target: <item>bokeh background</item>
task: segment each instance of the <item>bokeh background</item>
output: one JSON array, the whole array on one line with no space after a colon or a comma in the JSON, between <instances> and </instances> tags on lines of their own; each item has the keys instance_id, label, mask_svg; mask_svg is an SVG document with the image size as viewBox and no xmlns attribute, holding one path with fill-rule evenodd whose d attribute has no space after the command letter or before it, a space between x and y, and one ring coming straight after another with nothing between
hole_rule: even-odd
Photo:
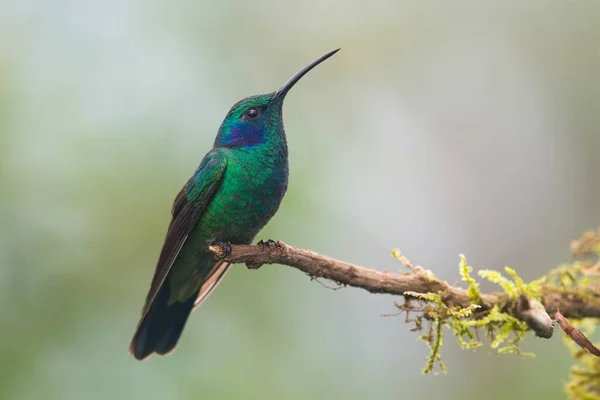
<instances>
[{"instance_id":1,"label":"bokeh background","mask_svg":"<svg viewBox=\"0 0 600 400\"><path fill-rule=\"evenodd\" d=\"M0 5L0 399L354 399L503 398L562 399L571 361L559 335L550 340L527 338L523 350L537 353L535 360L495 355L491 350L461 351L448 335L442 351L450 373L437 376L420 375L428 350L399 318L381 316L393 312L393 298L348 288L332 292L294 269L271 265L255 272L237 266L205 305L193 313L176 353L138 363L127 352L169 220L170 202L210 147L224 115L234 102L247 95L272 91L297 70L331 48L342 47L342 51L305 77L286 98L285 117L291 156L291 185L279 213L258 238L272 238L382 270L398 271L402 267L389 256L397 246L416 263L424 265L452 283L460 283L455 264L463 251L474 268L514 267L529 280L568 258L568 242L583 231L600 225L600 179L597 174L600 143L600 1L411 1L379 0L352 3L340 0L289 2L165 1L3 0Z\"/></svg>"}]
</instances>

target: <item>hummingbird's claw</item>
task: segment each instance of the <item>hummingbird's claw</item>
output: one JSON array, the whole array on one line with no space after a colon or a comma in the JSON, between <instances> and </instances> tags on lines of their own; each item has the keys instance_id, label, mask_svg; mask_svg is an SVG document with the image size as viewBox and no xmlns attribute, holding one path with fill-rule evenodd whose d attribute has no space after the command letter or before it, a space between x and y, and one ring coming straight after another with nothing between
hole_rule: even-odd
<instances>
[{"instance_id":1,"label":"hummingbird's claw","mask_svg":"<svg viewBox=\"0 0 600 400\"><path fill-rule=\"evenodd\" d=\"M265 247L270 249L271 248L280 248L281 246L278 242L271 239L266 240L268 241L261 240L256 244L264 248Z\"/></svg>"},{"instance_id":2,"label":"hummingbird's claw","mask_svg":"<svg viewBox=\"0 0 600 400\"><path fill-rule=\"evenodd\" d=\"M257 244L260 248L268 250L270 249L279 248L282 246L277 242L271 239L267 239L269 240L260 240ZM263 264L261 263L246 263L247 268L253 270L259 269Z\"/></svg>"}]
</instances>

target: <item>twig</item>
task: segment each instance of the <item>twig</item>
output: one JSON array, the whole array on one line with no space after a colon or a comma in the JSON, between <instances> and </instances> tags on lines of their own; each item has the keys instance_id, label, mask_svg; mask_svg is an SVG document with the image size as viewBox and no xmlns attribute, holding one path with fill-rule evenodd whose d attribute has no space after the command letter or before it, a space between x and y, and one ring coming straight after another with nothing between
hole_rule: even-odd
<instances>
[{"instance_id":1,"label":"twig","mask_svg":"<svg viewBox=\"0 0 600 400\"><path fill-rule=\"evenodd\" d=\"M595 356L600 357L600 350L578 329L572 325L570 323L560 312L561 311L556 311L555 318L561 328L575 343Z\"/></svg>"}]
</instances>

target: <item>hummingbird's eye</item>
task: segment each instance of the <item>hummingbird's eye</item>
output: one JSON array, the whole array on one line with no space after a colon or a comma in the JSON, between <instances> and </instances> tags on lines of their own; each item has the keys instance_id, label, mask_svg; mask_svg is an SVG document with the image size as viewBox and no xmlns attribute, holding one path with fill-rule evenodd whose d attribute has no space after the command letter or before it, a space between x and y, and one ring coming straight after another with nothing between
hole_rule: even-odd
<instances>
[{"instance_id":1,"label":"hummingbird's eye","mask_svg":"<svg viewBox=\"0 0 600 400\"><path fill-rule=\"evenodd\" d=\"M245 113L248 118L254 119L258 117L259 113L259 111L255 108L251 108L247 110L246 113Z\"/></svg>"}]
</instances>

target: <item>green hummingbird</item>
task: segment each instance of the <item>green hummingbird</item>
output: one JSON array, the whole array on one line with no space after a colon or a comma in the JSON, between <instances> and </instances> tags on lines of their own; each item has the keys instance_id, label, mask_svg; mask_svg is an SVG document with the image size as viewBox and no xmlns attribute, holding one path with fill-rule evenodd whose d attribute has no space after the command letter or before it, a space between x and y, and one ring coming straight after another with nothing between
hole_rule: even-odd
<instances>
[{"instance_id":1,"label":"green hummingbird","mask_svg":"<svg viewBox=\"0 0 600 400\"><path fill-rule=\"evenodd\" d=\"M206 299L228 271L230 265L226 261L218 260L208 248L213 243L249 244L277 211L288 187L288 150L282 112L284 98L288 92L305 74L341 49L336 49L323 55L295 74L275 92L248 97L238 102L230 109L220 127L212 149L207 153L192 176L176 197L172 209L172 217L140 319L130 346L130 353L139 361L154 353L165 354L175 349L191 311Z\"/></svg>"}]
</instances>

